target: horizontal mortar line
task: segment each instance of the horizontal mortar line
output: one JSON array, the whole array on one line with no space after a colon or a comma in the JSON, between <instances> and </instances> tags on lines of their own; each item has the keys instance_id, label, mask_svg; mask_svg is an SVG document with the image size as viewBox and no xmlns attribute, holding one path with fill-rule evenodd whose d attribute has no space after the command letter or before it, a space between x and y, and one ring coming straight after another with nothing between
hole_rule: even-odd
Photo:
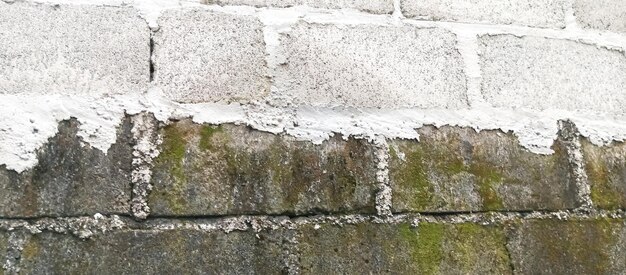
<instances>
[{"instance_id":1,"label":"horizontal mortar line","mask_svg":"<svg viewBox=\"0 0 626 275\"><path fill-rule=\"evenodd\" d=\"M587 217L592 218L606 216L621 216L626 217L626 209L607 210L595 209L588 213L581 209L564 209L562 210L534 210L512 211L478 211L438 212L395 212L390 216L384 216L373 214L351 214L345 213L323 214L297 215L265 214L218 215L158 215L160 216L151 215L147 218L142 220L135 220L131 214L120 215L116 214L102 214L104 218L98 218L103 220L111 217L116 216L132 220L139 224L152 221L175 220L189 221L200 220L212 220L243 219L247 218L254 219L288 219L292 220L303 219L313 219L356 218L378 220L391 220L399 218L436 218L459 217L482 217L484 216L497 219L497 216L489 216L495 214L515 216L519 215L520 218L531 218L546 216L554 215L558 214L571 215L575 217ZM0 217L0 221L29 221L52 220L91 219L97 220L92 216L39 216L35 217Z\"/></svg>"}]
</instances>

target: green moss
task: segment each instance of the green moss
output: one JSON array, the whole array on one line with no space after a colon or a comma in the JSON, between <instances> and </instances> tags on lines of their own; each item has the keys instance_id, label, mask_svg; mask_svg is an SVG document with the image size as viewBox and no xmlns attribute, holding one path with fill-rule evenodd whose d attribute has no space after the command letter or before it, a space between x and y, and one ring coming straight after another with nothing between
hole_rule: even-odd
<instances>
[{"instance_id":1,"label":"green moss","mask_svg":"<svg viewBox=\"0 0 626 275\"><path fill-rule=\"evenodd\" d=\"M484 226L473 223L463 223L454 225L456 232L455 241L452 243L453 247L452 260L457 265L459 270L464 274L471 274L476 272L475 267L475 262L489 262L494 273L501 274L506 273L510 267L508 254L506 250L506 239L503 232L500 228Z\"/></svg>"},{"instance_id":2,"label":"green moss","mask_svg":"<svg viewBox=\"0 0 626 275\"><path fill-rule=\"evenodd\" d=\"M180 129L174 124L165 127L163 134L163 142L160 153L156 160L156 163L169 167L169 173L173 181L169 189L157 194L162 197L162 199L168 202L170 209L176 213L180 213L185 209L184 188L187 183L187 179L184 167L184 160L187 142L181 129Z\"/></svg>"},{"instance_id":3,"label":"green moss","mask_svg":"<svg viewBox=\"0 0 626 275\"><path fill-rule=\"evenodd\" d=\"M213 150L215 149L213 143L212 138L216 133L220 133L224 131L221 125L217 126L203 125L201 129L200 130L200 138L199 145L200 149L205 150Z\"/></svg>"},{"instance_id":4,"label":"green moss","mask_svg":"<svg viewBox=\"0 0 626 275\"><path fill-rule=\"evenodd\" d=\"M495 188L499 184L503 182L504 178L495 168L489 165L482 163L476 159L470 167L470 172L477 177L478 184L479 190L478 190L482 200L483 205L483 209L488 210L500 210L504 208L502 201L499 197Z\"/></svg>"},{"instance_id":5,"label":"green moss","mask_svg":"<svg viewBox=\"0 0 626 275\"><path fill-rule=\"evenodd\" d=\"M444 236L445 225L434 223L422 223L417 228L417 232L411 228L408 224L404 224L399 227L400 234L409 244L411 248L411 254L413 262L419 267L420 273L425 274L438 274L443 256L442 244Z\"/></svg>"},{"instance_id":6,"label":"green moss","mask_svg":"<svg viewBox=\"0 0 626 275\"><path fill-rule=\"evenodd\" d=\"M621 199L618 191L611 188L610 183L609 173L606 162L601 158L597 156L589 156L593 159L586 162L586 170L591 183L591 198L594 204L601 208L605 209L614 210L620 208Z\"/></svg>"},{"instance_id":7,"label":"green moss","mask_svg":"<svg viewBox=\"0 0 626 275\"><path fill-rule=\"evenodd\" d=\"M535 243L540 246L536 249L541 253L536 257L541 257L545 265L561 266L567 270L575 270L579 273L584 274L605 274L610 273L611 261L610 248L616 244L618 236L616 232L623 230L623 220L605 218L594 220L570 220L566 221L550 220L535 221L530 228ZM562 265L565 261L568 265Z\"/></svg>"},{"instance_id":8,"label":"green moss","mask_svg":"<svg viewBox=\"0 0 626 275\"><path fill-rule=\"evenodd\" d=\"M411 151L406 153L405 158L405 162L403 166L397 174L396 180L404 190L412 190L409 194L413 196L409 201L411 202L411 206L417 210L426 210L433 202L434 188L428 177L428 168L424 158L424 153L420 146Z\"/></svg>"}]
</instances>

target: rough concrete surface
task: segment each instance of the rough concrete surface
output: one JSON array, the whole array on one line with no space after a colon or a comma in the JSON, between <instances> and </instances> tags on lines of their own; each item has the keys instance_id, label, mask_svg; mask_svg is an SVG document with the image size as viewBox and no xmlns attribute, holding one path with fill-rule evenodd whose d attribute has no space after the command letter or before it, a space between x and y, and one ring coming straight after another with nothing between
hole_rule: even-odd
<instances>
[{"instance_id":1,"label":"rough concrete surface","mask_svg":"<svg viewBox=\"0 0 626 275\"><path fill-rule=\"evenodd\" d=\"M76 120L62 121L59 126L59 133L48 142L38 153L39 164L34 168L19 174L2 166L0 168L0 217L16 217L92 215L98 213L128 213L130 209L132 145L130 126L127 120L118 130L118 136L117 143L110 148L106 155L102 152L82 143L81 139L75 135L79 124Z\"/></svg>"},{"instance_id":2,"label":"rough concrete surface","mask_svg":"<svg viewBox=\"0 0 626 275\"><path fill-rule=\"evenodd\" d=\"M200 215L275 214L354 213L375 213L376 171L374 147L361 140L334 138L320 145L297 141L289 137L277 136L252 130L246 127L229 125L215 126L194 124L189 121L182 121L168 125L162 131L163 141L160 155L155 161L153 180L154 187L147 201L153 215Z\"/></svg>"},{"instance_id":3,"label":"rough concrete surface","mask_svg":"<svg viewBox=\"0 0 626 275\"><path fill-rule=\"evenodd\" d=\"M513 223L507 228L508 247L516 273L523 274L622 274L626 268L626 228L623 219L600 219L596 220L569 221L549 220L519 221Z\"/></svg>"},{"instance_id":4,"label":"rough concrete surface","mask_svg":"<svg viewBox=\"0 0 626 275\"><path fill-rule=\"evenodd\" d=\"M626 33L626 1L620 0L597 0L593 1L585 0L576 0L574 6L575 14L578 24L582 25L583 28L587 28L605 30Z\"/></svg>"},{"instance_id":5,"label":"rough concrete surface","mask_svg":"<svg viewBox=\"0 0 626 275\"><path fill-rule=\"evenodd\" d=\"M197 8L166 10L159 19L160 28L154 35L155 51L154 55L155 67L155 83L161 87L169 99L184 103L213 102L245 102L263 97L269 90L269 82L265 59L265 47L261 21L251 16L227 14Z\"/></svg>"},{"instance_id":6,"label":"rough concrete surface","mask_svg":"<svg viewBox=\"0 0 626 275\"><path fill-rule=\"evenodd\" d=\"M392 208L394 212L418 211L433 212L458 212L496 210L517 211L522 210L569 209L577 207L576 187L563 144L558 140L553 146L555 154L544 156L534 154L521 147L515 137L510 134L497 131L484 131L477 133L474 129L446 127L437 128L426 127L419 130L421 141L390 140L390 183L392 191Z\"/></svg>"},{"instance_id":7,"label":"rough concrete surface","mask_svg":"<svg viewBox=\"0 0 626 275\"><path fill-rule=\"evenodd\" d=\"M150 47L149 42L150 33L147 24L139 17L134 9L126 7L119 7L35 4L20 2L9 4L0 1L0 94L21 94L25 93L40 94L68 94L72 95L91 94L119 94L138 93L146 90L150 75L149 66Z\"/></svg>"},{"instance_id":8,"label":"rough concrete surface","mask_svg":"<svg viewBox=\"0 0 626 275\"><path fill-rule=\"evenodd\" d=\"M591 188L591 197L593 204L600 208L607 209L626 209L626 144L620 142L616 142L608 146L595 146L586 139L582 144L585 166Z\"/></svg>"},{"instance_id":9,"label":"rough concrete surface","mask_svg":"<svg viewBox=\"0 0 626 275\"><path fill-rule=\"evenodd\" d=\"M280 73L277 82L288 81L290 90L284 92L293 96L298 103L319 106L344 106L390 108L407 107L430 108L457 108L467 106L466 97L466 81L463 72L463 62L456 48L455 34L439 29L419 29L411 26L395 27L366 25L344 26L301 23L293 27L290 32L281 36L281 47L287 59L286 64L279 68Z\"/></svg>"},{"instance_id":10,"label":"rough concrete surface","mask_svg":"<svg viewBox=\"0 0 626 275\"><path fill-rule=\"evenodd\" d=\"M282 250L279 235L281 231L274 231L270 233L240 232L207 232L180 229L168 231L119 231L85 240L81 240L73 236L53 233L44 233L32 236L24 246L20 263L21 269L25 274L60 273L83 274L204 274L208 272L216 274L277 274L283 272Z\"/></svg>"},{"instance_id":11,"label":"rough concrete surface","mask_svg":"<svg viewBox=\"0 0 626 275\"><path fill-rule=\"evenodd\" d=\"M615 114L623 114L626 107L626 95L623 91L626 86L626 56L624 52L573 41L526 36L518 37L511 35L488 35L480 37L480 59L482 67L482 93L487 101L497 107L514 108L579 110Z\"/></svg>"},{"instance_id":12,"label":"rough concrete surface","mask_svg":"<svg viewBox=\"0 0 626 275\"><path fill-rule=\"evenodd\" d=\"M336 9L354 9L379 14L387 14L392 13L394 9L393 0L205 0L206 3L216 3L222 5L247 5L259 7L278 7L283 8L302 5L315 8Z\"/></svg>"},{"instance_id":13,"label":"rough concrete surface","mask_svg":"<svg viewBox=\"0 0 626 275\"><path fill-rule=\"evenodd\" d=\"M439 21L451 21L492 24L511 24L545 28L561 28L565 27L565 19L567 0L515 0L495 1L471 0L401 0L401 8L404 15L410 18L416 18Z\"/></svg>"}]
</instances>

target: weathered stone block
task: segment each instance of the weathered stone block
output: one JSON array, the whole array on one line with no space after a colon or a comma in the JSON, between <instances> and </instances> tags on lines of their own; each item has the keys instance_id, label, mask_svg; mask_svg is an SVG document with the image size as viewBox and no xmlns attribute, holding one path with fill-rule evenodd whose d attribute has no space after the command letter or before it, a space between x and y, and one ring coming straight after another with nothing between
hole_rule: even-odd
<instances>
[{"instance_id":1,"label":"weathered stone block","mask_svg":"<svg viewBox=\"0 0 626 275\"><path fill-rule=\"evenodd\" d=\"M456 212L460 211L569 209L577 207L577 192L563 143L558 139L551 148L556 152L552 155L540 155L532 153L522 147L513 135L496 131L482 131L478 133L470 128L458 128L445 126L440 128L426 127L419 129L420 141L396 140L390 141L390 180L392 191L392 208L394 212L416 211L423 212Z\"/></svg>"},{"instance_id":2,"label":"weathered stone block","mask_svg":"<svg viewBox=\"0 0 626 275\"><path fill-rule=\"evenodd\" d=\"M312 225L300 229L300 237L297 246L299 253L301 271L305 274L331 274L335 273L372 274L505 274L511 274L506 247L504 234L501 228L467 223L455 224L420 223L418 227L412 228L406 224L395 225L362 223L364 224L336 226L322 223L318 229Z\"/></svg>"},{"instance_id":3,"label":"weathered stone block","mask_svg":"<svg viewBox=\"0 0 626 275\"><path fill-rule=\"evenodd\" d=\"M565 27L565 14L567 1L563 0L529 0L507 1L491 0L493 1L461 0L401 0L401 8L404 15L410 18L417 18L431 20L452 21L476 23L497 24L512 24L536 27L557 28L561 28Z\"/></svg>"},{"instance_id":4,"label":"weathered stone block","mask_svg":"<svg viewBox=\"0 0 626 275\"><path fill-rule=\"evenodd\" d=\"M101 151L83 143L76 134L78 129L78 121L72 120L60 122L58 134L49 140L47 144L38 152L39 163L32 169L19 173L6 169L4 165L0 166L0 217L68 216L116 213L123 214L128 213L131 190L132 137L130 124L127 119L118 130L118 138L116 143L111 146L106 155Z\"/></svg>"},{"instance_id":5,"label":"weathered stone block","mask_svg":"<svg viewBox=\"0 0 626 275\"><path fill-rule=\"evenodd\" d=\"M585 139L582 142L583 155L585 162L585 168L591 187L591 198L594 205L600 208L607 209L626 209L626 144L621 142L616 142L607 146L597 146Z\"/></svg>"},{"instance_id":6,"label":"weathered stone block","mask_svg":"<svg viewBox=\"0 0 626 275\"><path fill-rule=\"evenodd\" d=\"M162 130L163 142L160 155L155 161L152 178L154 187L148 199L153 215L216 215L239 214L294 214L317 213L375 213L376 171L376 160L373 146L362 140L349 139L345 141L338 137L333 138L321 145L314 145L310 142L298 141L291 137L260 132L243 126L224 125L220 126L198 125L186 120L169 125Z\"/></svg>"},{"instance_id":7,"label":"weathered stone block","mask_svg":"<svg viewBox=\"0 0 626 275\"><path fill-rule=\"evenodd\" d=\"M497 107L510 108L552 109L579 110L623 114L626 107L626 93L622 92L626 84L626 55L622 52L573 41L535 37L518 37L511 35L487 35L480 38L480 52L482 67L482 93L487 101Z\"/></svg>"},{"instance_id":8,"label":"weathered stone block","mask_svg":"<svg viewBox=\"0 0 626 275\"><path fill-rule=\"evenodd\" d=\"M205 0L209 3L216 3L222 5L250 5L258 7L277 7L282 8L303 5L315 8L338 9L346 8L349 9L354 9L379 14L390 14L394 11L393 0Z\"/></svg>"},{"instance_id":9,"label":"weathered stone block","mask_svg":"<svg viewBox=\"0 0 626 275\"><path fill-rule=\"evenodd\" d=\"M578 23L584 28L589 28L619 32L626 32L626 2L622 0L597 0L593 1L587 0L575 0L574 7L575 15Z\"/></svg>"},{"instance_id":10,"label":"weathered stone block","mask_svg":"<svg viewBox=\"0 0 626 275\"><path fill-rule=\"evenodd\" d=\"M284 272L281 245L268 233L243 232L237 231L228 233L220 232L205 232L190 230L177 229L162 231L118 231L105 234L86 240L81 240L72 236L46 232L41 234L33 235L25 245L22 254L20 265L24 274L152 274L275 274Z\"/></svg>"},{"instance_id":11,"label":"weathered stone block","mask_svg":"<svg viewBox=\"0 0 626 275\"><path fill-rule=\"evenodd\" d=\"M55 5L26 3L21 1L10 4L0 1L0 70L0 94L19 94L23 93L46 94L52 93L73 94L115 94L138 93L146 90L149 80L150 32L145 21L138 16L135 9L128 7L112 7L89 5Z\"/></svg>"},{"instance_id":12,"label":"weathered stone block","mask_svg":"<svg viewBox=\"0 0 626 275\"><path fill-rule=\"evenodd\" d=\"M521 221L511 224L507 232L508 246L515 271L519 274L622 274L626 268L626 227L623 220L600 219L596 220L539 220Z\"/></svg>"},{"instance_id":13,"label":"weathered stone block","mask_svg":"<svg viewBox=\"0 0 626 275\"><path fill-rule=\"evenodd\" d=\"M285 64L279 68L277 83L285 82L290 87L285 93L291 93L296 102L307 105L399 108L406 107L435 108L458 108L467 106L466 91L466 83L461 56L456 48L456 36L450 32L439 29L421 29L410 26L399 27L366 25L346 26L301 23L294 26L290 32L281 36L281 47L287 59Z\"/></svg>"},{"instance_id":14,"label":"weathered stone block","mask_svg":"<svg viewBox=\"0 0 626 275\"><path fill-rule=\"evenodd\" d=\"M9 233L5 231L0 230L0 275L4 275L5 274L5 270L3 267L7 258L8 242L9 237Z\"/></svg>"},{"instance_id":15,"label":"weathered stone block","mask_svg":"<svg viewBox=\"0 0 626 275\"><path fill-rule=\"evenodd\" d=\"M226 14L196 8L194 9L173 9L164 11L159 20L160 30L154 34L155 81L163 90L170 99L185 103L247 101L266 95L270 87L265 58L265 47L261 22L253 16Z\"/></svg>"}]
</instances>

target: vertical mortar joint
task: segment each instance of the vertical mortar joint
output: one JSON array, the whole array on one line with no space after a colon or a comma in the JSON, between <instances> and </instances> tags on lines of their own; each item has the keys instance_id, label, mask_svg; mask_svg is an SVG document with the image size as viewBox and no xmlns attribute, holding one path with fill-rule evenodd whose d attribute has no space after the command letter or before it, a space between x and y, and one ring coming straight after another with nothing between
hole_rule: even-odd
<instances>
[{"instance_id":1,"label":"vertical mortar joint","mask_svg":"<svg viewBox=\"0 0 626 275\"><path fill-rule=\"evenodd\" d=\"M570 120L558 120L558 126L559 130L558 134L565 146L569 164L572 171L577 191L577 198L579 206L578 210L585 212L592 210L593 204L591 198L591 190L585 168L582 149L579 132L575 124Z\"/></svg>"},{"instance_id":2,"label":"vertical mortar joint","mask_svg":"<svg viewBox=\"0 0 626 275\"><path fill-rule=\"evenodd\" d=\"M378 189L376 195L376 209L378 215L388 217L392 215L392 192L389 180L389 158L390 160L389 146L385 138L381 136L377 136L374 140L376 147L377 170L376 175Z\"/></svg>"},{"instance_id":3,"label":"vertical mortar joint","mask_svg":"<svg viewBox=\"0 0 626 275\"><path fill-rule=\"evenodd\" d=\"M9 237L8 244L6 252L6 257L2 266L6 274L20 274L20 263L23 249L30 236L23 232L13 232Z\"/></svg>"},{"instance_id":4,"label":"vertical mortar joint","mask_svg":"<svg viewBox=\"0 0 626 275\"><path fill-rule=\"evenodd\" d=\"M159 153L157 147L159 143L158 132L158 122L154 116L150 113L143 112L131 117L132 125L132 131L134 143L133 150L133 154L132 189L131 212L134 217L138 219L145 219L151 213L147 201L148 196L152 188L151 180L153 164L153 159L157 157Z\"/></svg>"}]
</instances>

